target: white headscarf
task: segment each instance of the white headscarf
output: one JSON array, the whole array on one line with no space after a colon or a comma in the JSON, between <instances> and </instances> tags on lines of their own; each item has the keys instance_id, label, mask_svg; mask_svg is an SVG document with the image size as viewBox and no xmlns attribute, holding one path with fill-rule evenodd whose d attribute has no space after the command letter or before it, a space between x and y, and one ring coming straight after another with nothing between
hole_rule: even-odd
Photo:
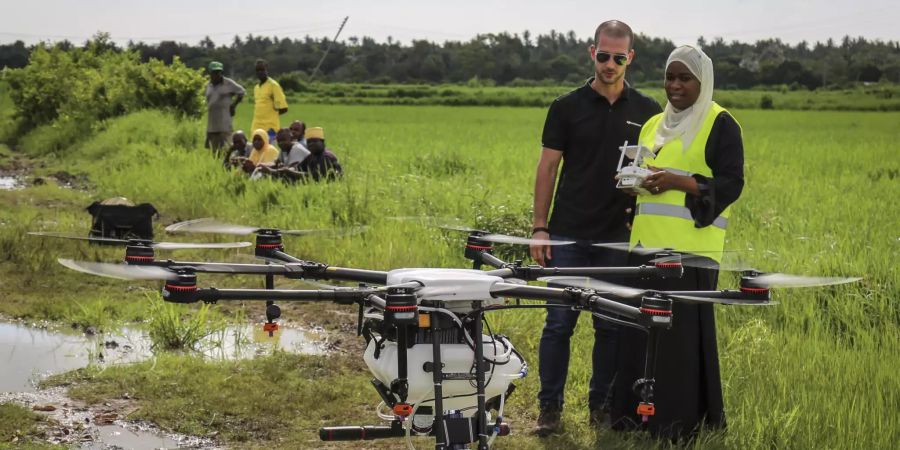
<instances>
[{"instance_id":1,"label":"white headscarf","mask_svg":"<svg viewBox=\"0 0 900 450\"><path fill-rule=\"evenodd\" d=\"M656 149L680 137L683 144L683 152L687 150L701 127L712 102L714 79L712 60L701 50L685 44L673 50L666 63L666 69L674 61L682 62L688 69L700 82L700 93L698 98L692 106L677 112L670 102L665 106L663 121L658 130L655 143Z\"/></svg>"}]
</instances>

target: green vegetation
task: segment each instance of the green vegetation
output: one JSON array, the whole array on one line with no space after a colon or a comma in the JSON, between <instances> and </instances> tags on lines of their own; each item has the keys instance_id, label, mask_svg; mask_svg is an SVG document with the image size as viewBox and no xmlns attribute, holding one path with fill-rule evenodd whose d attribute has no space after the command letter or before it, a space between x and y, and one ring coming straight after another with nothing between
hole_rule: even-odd
<instances>
[{"instance_id":1,"label":"green vegetation","mask_svg":"<svg viewBox=\"0 0 900 450\"><path fill-rule=\"evenodd\" d=\"M269 60L271 74L281 81L290 71L293 81L308 80L327 48L332 49L316 75L319 80L346 82L407 83L465 83L475 80L505 86L536 84L553 85L578 81L592 68L587 51L594 38L592 29L534 35L527 30L520 33L501 32L480 34L467 41L433 42L415 39L408 44L395 41L377 42L370 37L351 36L339 42L307 36L301 39L282 38L257 35L236 36L218 45L207 37L196 46L167 40L156 44L128 43L128 51L138 52L143 60L158 59L168 63L180 57L191 68L205 68L212 59L224 62L228 77L252 78L256 58ZM829 39L824 42L788 44L775 37L750 43L699 38L696 44L705 50L716 64L716 88L745 89L761 86L789 85L805 89L846 85L857 82L883 82L900 83L900 43L846 36L838 42ZM662 81L665 61L675 45L670 39L652 37L638 31L634 44L636 55L628 71L629 81L640 83ZM23 67L32 49L20 41L0 46L0 67ZM99 33L92 43L100 40L103 48L117 50L104 33ZM75 46L63 40L57 46L68 49Z\"/></svg>"},{"instance_id":2,"label":"green vegetation","mask_svg":"<svg viewBox=\"0 0 900 450\"><path fill-rule=\"evenodd\" d=\"M144 302L142 289L156 284L106 280L74 273L55 264L57 256L110 261L121 258L121 250L26 237L25 230L87 231L89 217L81 209L93 199L121 195L138 202L150 201L164 214L158 225L210 215L237 223L297 228L319 228L370 225L366 234L333 238L288 238L287 250L304 258L338 265L382 269L401 267L465 267L460 236L389 218L399 216L457 217L469 223L520 235L528 233L534 168L545 109L418 106L361 106L294 103L284 121L295 117L325 128L327 140L347 170L344 180L335 183L288 186L267 180L252 182L227 171L200 146L203 123L155 111L143 111L107 121L98 131L60 153L48 152L40 129L20 140L20 151L42 158L31 162L32 176L46 177L61 169L84 179L89 192L58 188L53 181L19 191L0 191L0 276L4 281L0 313L64 321L76 301L89 306L100 297L117 317L128 317L125 304ZM726 433L703 437L702 446L733 448L891 448L898 438L900 343L900 280L895 263L900 255L895 232L900 213L893 200L900 192L900 167L893 150L900 136L897 113L732 111L743 127L746 149L747 188L732 215L727 247L753 250L752 262L761 269L798 273L865 276L863 283L822 289L782 290L774 294L780 305L767 308L717 308L720 350L729 427ZM216 433L237 446L321 447L312 430L326 424L377 423L372 411L378 400L356 355L317 357L276 354L251 361L216 363L180 356L165 356L145 365L81 371L64 379L75 382L73 394L94 403L140 390L137 417L158 421L165 427L198 434ZM576 333L564 421L571 433L546 443L525 435L537 413L536 350L544 315L536 311L495 313L491 318L494 330L508 335L531 363L533 371L510 400L508 415L516 436L498 440L500 448L591 448L596 446L645 447L651 444L643 438L580 432L587 427L586 398L592 333L586 316ZM353 312L336 305L317 305L284 314L339 327L340 319L353 320ZM228 287L263 282L257 278L207 275L199 284ZM235 252L178 252L178 259L231 259ZM234 125L247 129L251 107L242 104ZM721 285L734 286L733 276L722 275ZM308 392L327 395L325 403Z\"/></svg>"},{"instance_id":3,"label":"green vegetation","mask_svg":"<svg viewBox=\"0 0 900 450\"><path fill-rule=\"evenodd\" d=\"M0 449L10 448L25 449L53 449L59 447L46 444L42 442L44 435L41 426L45 420L42 416L20 406L10 403L0 403Z\"/></svg>"},{"instance_id":4,"label":"green vegetation","mask_svg":"<svg viewBox=\"0 0 900 450\"><path fill-rule=\"evenodd\" d=\"M560 84L552 86L483 86L473 82L468 85L417 85L326 83L308 83L296 88L290 99L292 104L301 103L383 105L505 106L546 107L557 97L577 87L577 83ZM900 111L900 84L876 84L838 90L821 89L813 91L786 87L748 90L718 90L714 93L716 101L728 108L739 109L868 111ZM666 102L665 95L660 83L643 83L639 89L657 100L663 106Z\"/></svg>"}]
</instances>

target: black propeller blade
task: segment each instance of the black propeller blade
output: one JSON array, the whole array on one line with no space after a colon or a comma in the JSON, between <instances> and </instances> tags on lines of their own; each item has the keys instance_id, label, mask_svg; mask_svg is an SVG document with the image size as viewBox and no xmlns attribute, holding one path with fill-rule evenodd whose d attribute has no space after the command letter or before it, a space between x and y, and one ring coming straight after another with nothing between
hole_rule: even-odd
<instances>
[{"instance_id":1,"label":"black propeller blade","mask_svg":"<svg viewBox=\"0 0 900 450\"><path fill-rule=\"evenodd\" d=\"M120 239L84 236L67 233L51 232L28 232L27 234L35 236L82 240L99 243L106 243L120 245L127 245L133 242L145 242L151 247L162 250L193 249L223 249L247 247L253 244L249 242L202 243L161 242L153 242L136 239L137 240Z\"/></svg>"},{"instance_id":2,"label":"black propeller blade","mask_svg":"<svg viewBox=\"0 0 900 450\"><path fill-rule=\"evenodd\" d=\"M173 280L178 278L177 273L162 267L152 266L130 265L106 263L90 262L59 258L58 262L64 266L73 270L94 275L127 280Z\"/></svg>"},{"instance_id":3,"label":"black propeller blade","mask_svg":"<svg viewBox=\"0 0 900 450\"><path fill-rule=\"evenodd\" d=\"M202 218L176 223L168 226L164 229L170 233L213 233L222 234L245 235L255 233L261 230L266 230L271 228L255 227L232 224L223 222L210 218ZM362 226L339 230L317 229L277 230L283 235L296 235L301 236L306 235L321 234L333 236L340 236L358 234L365 231L367 227Z\"/></svg>"}]
</instances>

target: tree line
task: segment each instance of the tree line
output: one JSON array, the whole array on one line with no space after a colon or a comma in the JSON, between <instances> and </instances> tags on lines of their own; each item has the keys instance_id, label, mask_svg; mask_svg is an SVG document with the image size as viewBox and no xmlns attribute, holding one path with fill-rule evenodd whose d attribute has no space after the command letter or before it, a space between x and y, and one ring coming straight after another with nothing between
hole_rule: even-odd
<instances>
[{"instance_id":1,"label":"tree line","mask_svg":"<svg viewBox=\"0 0 900 450\"><path fill-rule=\"evenodd\" d=\"M507 32L482 34L467 41L449 41L439 44L422 39L404 44L389 38L383 43L368 37L352 37L332 43L326 38L294 39L251 35L235 37L229 45L217 45L208 37L194 45L172 41L162 41L158 43L130 42L123 47L116 46L106 33L99 33L84 45L104 46L113 51L130 50L138 53L142 61L157 59L170 64L177 56L187 67L204 68L212 59L224 62L227 76L243 79L253 78L255 59L262 58L268 60L270 73L277 79L288 74L287 80L307 81L328 46L332 45L316 76L316 80L364 83L474 83L516 86L580 82L592 72L587 51L593 37L578 37L574 32L533 35L527 31L520 34ZM830 39L825 42L788 44L776 38L749 43L700 38L697 43L715 62L716 87L722 89L746 89L758 86L788 86L798 88L840 87L859 82L900 82L900 42L846 37L839 42ZM671 40L639 34L635 38L636 57L626 76L633 83L659 83L663 77L663 66L674 44ZM75 44L65 41L27 46L21 41L0 45L0 67L19 68L25 66L36 47L75 48Z\"/></svg>"}]
</instances>

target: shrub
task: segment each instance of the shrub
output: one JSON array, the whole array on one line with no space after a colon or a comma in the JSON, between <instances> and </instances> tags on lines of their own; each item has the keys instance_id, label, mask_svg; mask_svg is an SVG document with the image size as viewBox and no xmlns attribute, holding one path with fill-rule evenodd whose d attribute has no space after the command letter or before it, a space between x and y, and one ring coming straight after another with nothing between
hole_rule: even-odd
<instances>
[{"instance_id":1,"label":"shrub","mask_svg":"<svg viewBox=\"0 0 900 450\"><path fill-rule=\"evenodd\" d=\"M760 104L760 108L763 109L774 109L774 105L772 97L769 95L764 95L761 97Z\"/></svg>"},{"instance_id":2,"label":"shrub","mask_svg":"<svg viewBox=\"0 0 900 450\"><path fill-rule=\"evenodd\" d=\"M17 115L27 129L53 123L67 129L67 124L76 123L84 129L85 124L95 124L105 119L141 109L152 108L167 110L181 116L199 117L203 111L203 99L200 92L206 82L200 71L188 68L176 57L170 65L154 59L141 64L139 54L133 51L119 52L107 46L90 43L84 48L49 47L41 44L32 51L28 65L23 68L4 71L3 76L10 88L9 92ZM102 35L95 40L103 40Z\"/></svg>"}]
</instances>

